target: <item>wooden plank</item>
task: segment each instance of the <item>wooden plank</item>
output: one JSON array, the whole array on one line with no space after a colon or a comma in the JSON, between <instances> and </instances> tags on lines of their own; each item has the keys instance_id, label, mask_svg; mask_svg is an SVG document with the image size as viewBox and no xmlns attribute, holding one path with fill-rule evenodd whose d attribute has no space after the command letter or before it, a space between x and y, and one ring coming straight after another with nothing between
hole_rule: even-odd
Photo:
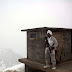
<instances>
[{"instance_id":1,"label":"wooden plank","mask_svg":"<svg viewBox=\"0 0 72 72\"><path fill-rule=\"evenodd\" d=\"M19 62L24 63L27 65L28 65L37 69L47 72L56 72L56 71L51 69L51 68L44 69L44 64L42 64L29 60L25 58L21 58L23 59L19 59Z\"/></svg>"},{"instance_id":2,"label":"wooden plank","mask_svg":"<svg viewBox=\"0 0 72 72\"><path fill-rule=\"evenodd\" d=\"M31 67L41 70L47 72L72 72L72 60L66 61L61 63L57 65L57 69L56 70L52 70L51 68L46 69L42 68L44 67L44 64L39 64L41 63L34 62L30 60L23 58L24 59L19 59L19 62L25 63L25 64L30 66Z\"/></svg>"}]
</instances>

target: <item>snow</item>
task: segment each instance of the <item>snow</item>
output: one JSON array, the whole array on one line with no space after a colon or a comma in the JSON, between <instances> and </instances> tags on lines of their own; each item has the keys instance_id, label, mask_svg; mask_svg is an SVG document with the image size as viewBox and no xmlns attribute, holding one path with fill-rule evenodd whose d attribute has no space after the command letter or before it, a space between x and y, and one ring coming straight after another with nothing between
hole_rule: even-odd
<instances>
[{"instance_id":1,"label":"snow","mask_svg":"<svg viewBox=\"0 0 72 72\"><path fill-rule=\"evenodd\" d=\"M8 68L5 70L2 71L4 72L8 70L15 70L19 72L24 72L25 67L24 69L25 65L22 63L17 65L16 65L12 67Z\"/></svg>"}]
</instances>

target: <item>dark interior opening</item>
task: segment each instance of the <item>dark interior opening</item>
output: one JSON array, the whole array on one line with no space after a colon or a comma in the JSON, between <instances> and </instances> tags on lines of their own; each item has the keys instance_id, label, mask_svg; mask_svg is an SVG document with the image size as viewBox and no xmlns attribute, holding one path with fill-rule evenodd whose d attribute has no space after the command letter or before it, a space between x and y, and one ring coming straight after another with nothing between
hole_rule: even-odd
<instances>
[{"instance_id":1,"label":"dark interior opening","mask_svg":"<svg viewBox=\"0 0 72 72\"><path fill-rule=\"evenodd\" d=\"M71 31L71 54L72 52L72 29Z\"/></svg>"}]
</instances>

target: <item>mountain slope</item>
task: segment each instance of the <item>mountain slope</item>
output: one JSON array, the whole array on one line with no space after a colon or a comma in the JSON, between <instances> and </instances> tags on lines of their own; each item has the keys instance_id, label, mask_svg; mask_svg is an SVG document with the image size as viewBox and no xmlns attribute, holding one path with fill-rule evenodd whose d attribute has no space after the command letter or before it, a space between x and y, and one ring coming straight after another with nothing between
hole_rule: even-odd
<instances>
[{"instance_id":1,"label":"mountain slope","mask_svg":"<svg viewBox=\"0 0 72 72\"><path fill-rule=\"evenodd\" d=\"M13 67L12 66L19 64L18 59L23 57L19 55L12 51L11 49L7 48L0 48L0 68L2 68L3 70L3 66L5 70L5 68ZM1 69L0 69L0 70L1 70Z\"/></svg>"}]
</instances>

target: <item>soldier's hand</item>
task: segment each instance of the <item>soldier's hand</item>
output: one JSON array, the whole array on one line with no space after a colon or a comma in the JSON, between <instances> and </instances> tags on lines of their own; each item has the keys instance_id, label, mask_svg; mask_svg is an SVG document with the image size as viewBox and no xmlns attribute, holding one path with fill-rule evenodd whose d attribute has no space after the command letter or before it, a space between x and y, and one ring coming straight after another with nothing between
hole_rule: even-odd
<instances>
[{"instance_id":1,"label":"soldier's hand","mask_svg":"<svg viewBox=\"0 0 72 72\"><path fill-rule=\"evenodd\" d=\"M49 48L52 50L55 48L53 47Z\"/></svg>"}]
</instances>

